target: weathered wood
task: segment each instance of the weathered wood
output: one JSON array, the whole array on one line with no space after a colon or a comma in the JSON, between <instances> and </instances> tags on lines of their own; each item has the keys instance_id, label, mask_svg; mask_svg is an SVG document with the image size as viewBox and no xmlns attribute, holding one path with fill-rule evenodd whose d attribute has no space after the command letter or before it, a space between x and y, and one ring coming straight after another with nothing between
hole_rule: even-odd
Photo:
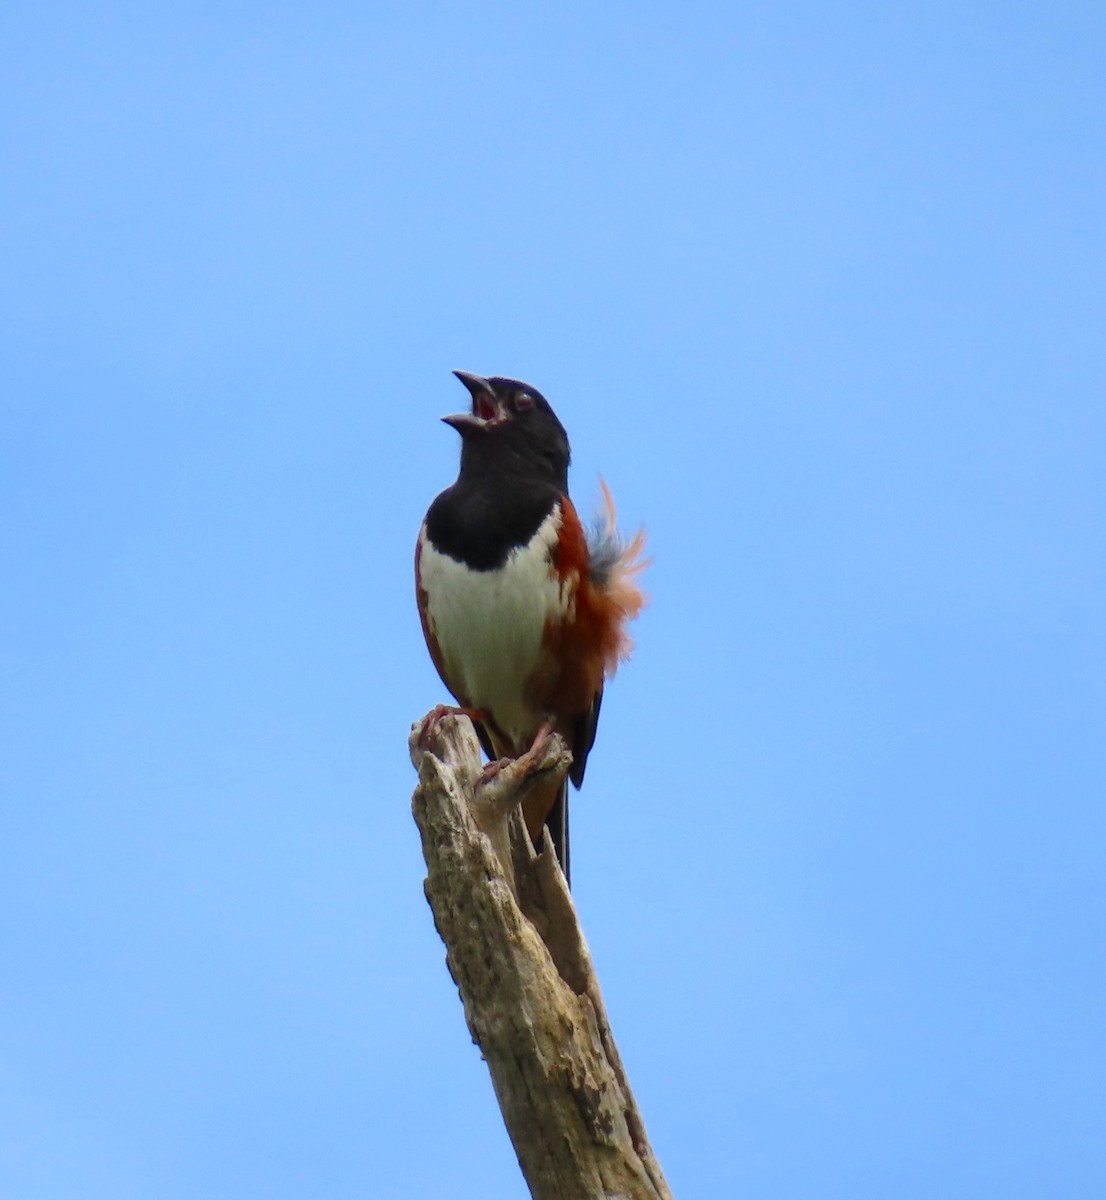
<instances>
[{"instance_id":1,"label":"weathered wood","mask_svg":"<svg viewBox=\"0 0 1106 1200\"><path fill-rule=\"evenodd\" d=\"M474 730L467 717L448 715L433 723L421 749L418 723L412 731L411 755L420 777L412 803L428 869L425 892L447 951L447 964L460 992L467 1024L488 1065L501 1112L534 1200L671 1200L671 1194L653 1154L612 1035L590 957L569 893L546 833L545 851L536 857L518 808L528 788L551 773L565 774L572 759L563 741L554 734L526 755L486 778Z\"/></svg>"}]
</instances>

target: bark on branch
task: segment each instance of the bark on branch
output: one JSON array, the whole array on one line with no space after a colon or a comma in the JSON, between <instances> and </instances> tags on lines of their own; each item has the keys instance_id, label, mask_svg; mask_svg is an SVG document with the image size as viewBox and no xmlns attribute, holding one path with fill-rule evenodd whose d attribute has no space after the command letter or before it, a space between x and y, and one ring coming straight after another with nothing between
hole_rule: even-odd
<instances>
[{"instance_id":1,"label":"bark on branch","mask_svg":"<svg viewBox=\"0 0 1106 1200\"><path fill-rule=\"evenodd\" d=\"M671 1200L671 1194L653 1154L612 1035L586 943L547 835L544 852L536 857L518 810L527 789L550 773L566 773L571 757L563 741L554 734L531 752L485 779L478 741L467 717L448 715L433 725L422 749L419 743L420 722L413 730L409 748L420 779L412 803L428 870L425 892L447 951L447 964L461 995L467 1024L488 1065L501 1112L534 1200Z\"/></svg>"}]
</instances>

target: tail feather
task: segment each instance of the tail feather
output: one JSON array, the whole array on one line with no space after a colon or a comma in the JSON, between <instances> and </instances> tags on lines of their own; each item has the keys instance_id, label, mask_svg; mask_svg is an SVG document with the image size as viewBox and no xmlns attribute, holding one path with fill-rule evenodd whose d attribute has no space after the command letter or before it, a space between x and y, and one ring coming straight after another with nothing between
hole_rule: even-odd
<instances>
[{"instance_id":1,"label":"tail feather","mask_svg":"<svg viewBox=\"0 0 1106 1200\"><path fill-rule=\"evenodd\" d=\"M568 781L566 777L561 786L556 800L545 821L545 826L549 829L555 852L567 884L571 887L569 834Z\"/></svg>"},{"instance_id":2,"label":"tail feather","mask_svg":"<svg viewBox=\"0 0 1106 1200\"><path fill-rule=\"evenodd\" d=\"M567 882L569 878L568 781L567 777L557 778L551 776L532 789L522 804L523 817L530 837L536 851L541 852L544 831L548 829L556 856Z\"/></svg>"}]
</instances>

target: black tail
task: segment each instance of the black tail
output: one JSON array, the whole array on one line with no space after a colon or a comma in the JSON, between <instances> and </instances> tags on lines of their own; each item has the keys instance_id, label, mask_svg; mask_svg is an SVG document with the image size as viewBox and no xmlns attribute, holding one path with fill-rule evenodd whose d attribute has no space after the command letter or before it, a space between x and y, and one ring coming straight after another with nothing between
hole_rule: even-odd
<instances>
[{"instance_id":1,"label":"black tail","mask_svg":"<svg viewBox=\"0 0 1106 1200\"><path fill-rule=\"evenodd\" d=\"M568 789L568 778L562 784L557 798L545 821L545 825L549 829L556 855L567 884L571 887L569 834Z\"/></svg>"}]
</instances>

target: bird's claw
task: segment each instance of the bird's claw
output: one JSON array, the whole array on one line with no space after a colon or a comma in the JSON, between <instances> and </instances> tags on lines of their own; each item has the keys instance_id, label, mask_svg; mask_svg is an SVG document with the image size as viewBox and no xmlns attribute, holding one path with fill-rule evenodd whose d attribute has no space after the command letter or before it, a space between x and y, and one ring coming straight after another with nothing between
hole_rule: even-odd
<instances>
[{"instance_id":1,"label":"bird's claw","mask_svg":"<svg viewBox=\"0 0 1106 1200\"><path fill-rule=\"evenodd\" d=\"M448 716L465 716L474 722L482 719L482 715L478 710L443 704L438 704L424 717L418 738L419 749L425 751L429 750L429 742L436 732L441 720Z\"/></svg>"},{"instance_id":2,"label":"bird's claw","mask_svg":"<svg viewBox=\"0 0 1106 1200\"><path fill-rule=\"evenodd\" d=\"M485 783L497 777L500 772L512 764L515 760L508 757L502 757L484 764L480 783Z\"/></svg>"}]
</instances>

